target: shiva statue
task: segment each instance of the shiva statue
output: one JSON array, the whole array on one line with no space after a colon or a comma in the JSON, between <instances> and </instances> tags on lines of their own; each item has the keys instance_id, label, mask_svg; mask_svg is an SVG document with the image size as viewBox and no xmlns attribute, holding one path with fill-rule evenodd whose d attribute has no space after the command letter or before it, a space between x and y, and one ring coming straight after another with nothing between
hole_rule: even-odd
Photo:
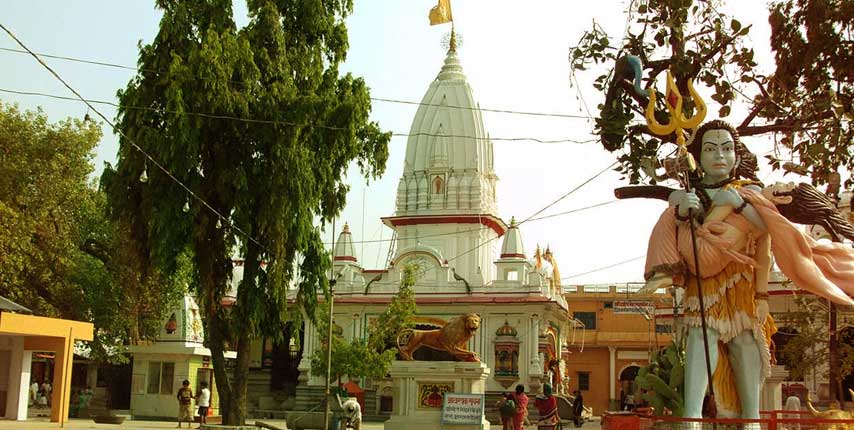
<instances>
[{"instance_id":1,"label":"shiva statue","mask_svg":"<svg viewBox=\"0 0 854 430\"><path fill-rule=\"evenodd\" d=\"M708 358L713 374L714 397L719 416L759 420L760 390L766 376L770 374L771 359L769 345L776 328L768 307L768 284L772 253L779 268L799 287L844 305L854 304L849 294L854 293L854 250L841 244L816 243L782 215L775 204L791 203L792 195L780 184L766 188L758 181L756 156L747 149L732 126L717 119L696 128L687 145L689 155L699 162L699 168L687 174L688 191L672 191L668 199L670 206L660 217L650 237L645 270L646 285L638 292L644 294L672 286L684 287L685 324L688 328L685 371L684 418L701 418L708 381L700 307L703 303L708 347Z\"/></svg>"}]
</instances>

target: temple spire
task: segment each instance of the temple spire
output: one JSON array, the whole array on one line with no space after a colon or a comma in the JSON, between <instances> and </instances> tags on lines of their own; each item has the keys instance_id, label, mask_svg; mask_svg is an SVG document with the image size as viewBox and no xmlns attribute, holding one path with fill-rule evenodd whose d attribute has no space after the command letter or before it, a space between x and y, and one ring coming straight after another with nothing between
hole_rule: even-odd
<instances>
[{"instance_id":1,"label":"temple spire","mask_svg":"<svg viewBox=\"0 0 854 430\"><path fill-rule=\"evenodd\" d=\"M447 54L455 54L457 49L457 43L454 23L452 22L452 27L449 45L449 48Z\"/></svg>"}]
</instances>

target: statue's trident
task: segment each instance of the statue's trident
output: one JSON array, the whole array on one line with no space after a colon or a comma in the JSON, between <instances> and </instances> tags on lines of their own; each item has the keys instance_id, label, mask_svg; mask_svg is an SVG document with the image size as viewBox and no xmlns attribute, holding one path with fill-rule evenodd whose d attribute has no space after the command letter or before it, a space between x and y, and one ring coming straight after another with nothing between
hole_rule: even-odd
<instances>
[{"instance_id":1,"label":"statue's trident","mask_svg":"<svg viewBox=\"0 0 854 430\"><path fill-rule=\"evenodd\" d=\"M677 177L681 178L687 192L691 192L690 181L688 173L696 170L696 161L688 151L684 136L683 129L696 129L704 119L707 113L705 104L702 99L693 88L692 80L688 80L687 85L689 92L695 103L696 113L687 119L683 112L683 99L669 69L667 75L667 90L665 102L670 115L670 121L665 125L660 124L655 118L655 110L656 92L654 88L649 88L649 102L646 108L645 115L650 130L657 135L666 136L675 132L678 149L676 162L674 168ZM689 209L688 213L694 258L695 276L698 294L699 308L704 347L710 404L714 406L714 391L705 313L704 296L700 274L698 251L696 239L693 211Z\"/></svg>"},{"instance_id":2,"label":"statue's trident","mask_svg":"<svg viewBox=\"0 0 854 430\"><path fill-rule=\"evenodd\" d=\"M666 136L675 132L676 136L676 143L678 147L676 171L672 172L677 177L681 177L680 173L690 172L696 170L696 161L691 154L687 152L683 129L695 129L704 119L707 112L705 103L693 87L692 80L688 79L687 86L690 94L695 103L696 112L691 118L686 118L683 111L683 99L669 69L667 75L667 91L665 99L668 111L670 115L670 121L664 125L660 124L655 117L656 92L654 88L649 88L649 102L646 108L645 115L650 131L661 136ZM685 181L686 191L689 184Z\"/></svg>"}]
</instances>

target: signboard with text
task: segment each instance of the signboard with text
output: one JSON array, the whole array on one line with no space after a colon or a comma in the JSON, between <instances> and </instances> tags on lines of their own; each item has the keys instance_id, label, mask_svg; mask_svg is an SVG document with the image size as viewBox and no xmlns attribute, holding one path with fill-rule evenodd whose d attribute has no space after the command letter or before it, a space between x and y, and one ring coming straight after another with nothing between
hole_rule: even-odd
<instances>
[{"instance_id":1,"label":"signboard with text","mask_svg":"<svg viewBox=\"0 0 854 430\"><path fill-rule=\"evenodd\" d=\"M441 422L444 424L482 424L484 416L485 402L484 394L452 393L448 392L444 394L444 400L442 408L442 417Z\"/></svg>"},{"instance_id":2,"label":"signboard with text","mask_svg":"<svg viewBox=\"0 0 854 430\"><path fill-rule=\"evenodd\" d=\"M652 301L628 300L618 300L613 302L613 314L639 314L652 315L655 310L655 303Z\"/></svg>"}]
</instances>

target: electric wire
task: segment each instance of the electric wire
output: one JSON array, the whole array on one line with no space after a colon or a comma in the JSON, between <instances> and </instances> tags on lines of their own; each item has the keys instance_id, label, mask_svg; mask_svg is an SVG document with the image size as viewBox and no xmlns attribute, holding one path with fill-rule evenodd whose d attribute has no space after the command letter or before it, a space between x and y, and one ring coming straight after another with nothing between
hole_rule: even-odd
<instances>
[{"instance_id":1,"label":"electric wire","mask_svg":"<svg viewBox=\"0 0 854 430\"><path fill-rule=\"evenodd\" d=\"M467 229L454 232L402 237L399 237L395 239L372 239L357 241L352 241L353 244L380 243L404 240L416 240L455 235L465 233L491 230L491 227L481 227L479 228ZM530 219L529 222L537 221L566 215L579 212L604 206L614 203L619 202L619 200L616 199L607 201L565 211ZM329 242L324 243L329 245Z\"/></svg>"},{"instance_id":2,"label":"electric wire","mask_svg":"<svg viewBox=\"0 0 854 430\"><path fill-rule=\"evenodd\" d=\"M616 161L611 164L594 175L586 180L555 200L526 218L521 222L517 225L521 225L531 220L535 217L556 204L562 200L569 196L590 182L594 180L618 164L618 161Z\"/></svg>"},{"instance_id":3,"label":"electric wire","mask_svg":"<svg viewBox=\"0 0 854 430\"><path fill-rule=\"evenodd\" d=\"M266 120L233 116L229 115L203 113L187 111L181 111L143 106L121 105L117 103L103 100L81 99L40 92L15 90L0 87L0 92L9 93L19 95L47 97L48 98L78 102L82 102L88 105L93 104L100 104L110 106L117 109L144 110L165 113L200 117L214 119L227 120L250 123L276 125L294 127L309 127L337 131L346 131L348 128L317 124L300 124L291 122L274 120ZM579 140L566 138L562 139L545 139L530 137L481 137L465 135L432 133L424 132L410 133L392 132L391 135L395 137L433 137L481 140L503 142L515 142L530 141L545 144L569 143L574 144L585 144L597 142L598 139Z\"/></svg>"},{"instance_id":4,"label":"electric wire","mask_svg":"<svg viewBox=\"0 0 854 430\"><path fill-rule=\"evenodd\" d=\"M590 270L570 275L565 277L561 277L562 281L581 276L605 270L645 258L646 254L638 256L632 258Z\"/></svg>"},{"instance_id":5,"label":"electric wire","mask_svg":"<svg viewBox=\"0 0 854 430\"><path fill-rule=\"evenodd\" d=\"M538 210L526 218L516 226L520 226L526 222L531 221L535 217L549 208L553 206L562 200L568 197L581 188L597 178L617 164L617 162L614 162L604 169L595 174L570 190L551 203ZM496 235L480 243L472 248L454 256L453 258L446 259L446 264L458 259L502 237L501 235ZM439 266L432 266L428 268L420 270L417 274L422 275Z\"/></svg>"},{"instance_id":6,"label":"electric wire","mask_svg":"<svg viewBox=\"0 0 854 430\"><path fill-rule=\"evenodd\" d=\"M507 114L548 117L582 119L588 119L588 116L569 114L541 112L522 111L506 109L499 109L475 107L463 106L443 105L380 97L370 97L372 101L420 106L437 107ZM94 60L89 60L66 56L36 53L42 57L87 64L161 75L166 74L166 71L146 68L141 68ZM28 52L12 48L0 47L0 50L9 52L25 54ZM246 83L234 80L227 80L228 82L241 85ZM195 76L201 79L209 80L214 78Z\"/></svg>"},{"instance_id":7,"label":"electric wire","mask_svg":"<svg viewBox=\"0 0 854 430\"><path fill-rule=\"evenodd\" d=\"M77 97L77 99L61 96L48 96L52 97L61 98L72 100L78 100L84 104L109 125L148 160L182 188L190 195L218 217L220 221L224 221L242 235L256 244L270 254L274 254L266 246L237 226L230 223L228 219L206 201L195 193L165 167L133 141L93 105L99 101L90 102L86 99L69 84L55 71L42 60L39 55L33 52L4 25L0 23L1 28L40 64ZM519 225L530 220L534 217L568 196L603 173L603 170L562 196L558 199L522 221ZM501 236L496 236L467 251L450 258L449 262L462 257L474 251L496 239ZM119 107L116 103L100 101L102 103ZM608 167L609 170L616 162Z\"/></svg>"},{"instance_id":8,"label":"electric wire","mask_svg":"<svg viewBox=\"0 0 854 430\"><path fill-rule=\"evenodd\" d=\"M187 192L191 196L217 216L220 222L233 228L242 235L257 245L271 255L275 255L267 247L236 225L230 223L226 217L213 207L206 201L195 193L166 168L144 150L131 139L120 129L90 103L55 71L42 60L38 55L33 52L7 28L4 24L0 23L1 28L39 63L90 109L108 124L149 161Z\"/></svg>"}]
</instances>

